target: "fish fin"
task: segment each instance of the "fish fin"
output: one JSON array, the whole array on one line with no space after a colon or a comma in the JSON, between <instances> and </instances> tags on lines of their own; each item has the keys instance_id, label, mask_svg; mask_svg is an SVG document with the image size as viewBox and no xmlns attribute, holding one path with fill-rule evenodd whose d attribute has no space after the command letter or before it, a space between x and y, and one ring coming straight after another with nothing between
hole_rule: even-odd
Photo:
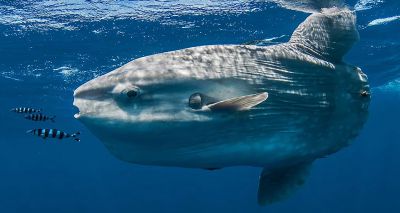
<instances>
[{"instance_id":1,"label":"fish fin","mask_svg":"<svg viewBox=\"0 0 400 213\"><path fill-rule=\"evenodd\" d=\"M293 33L290 39L289 44L296 48L299 51L330 62L341 62L343 57L351 48L356 41L358 41L359 36L356 25L356 17L354 12L344 8L331 8L327 9L322 9L321 13L313 13L302 23L301 23Z\"/></svg>"},{"instance_id":2,"label":"fish fin","mask_svg":"<svg viewBox=\"0 0 400 213\"><path fill-rule=\"evenodd\" d=\"M305 179L308 177L311 165L311 162L306 163L298 164L294 166L285 167L285 168L272 169L268 169L264 168L260 176L258 192L258 204L263 205L269 204L280 201L286 198L292 194L301 186L305 183Z\"/></svg>"},{"instance_id":3,"label":"fish fin","mask_svg":"<svg viewBox=\"0 0 400 213\"><path fill-rule=\"evenodd\" d=\"M247 110L263 102L268 98L268 93L266 92L262 92L264 93L260 93L243 96L233 98L221 101L207 105L205 107L212 111L236 111Z\"/></svg>"},{"instance_id":4,"label":"fish fin","mask_svg":"<svg viewBox=\"0 0 400 213\"><path fill-rule=\"evenodd\" d=\"M50 118L51 122L55 122L55 120L56 116L53 116Z\"/></svg>"}]
</instances>

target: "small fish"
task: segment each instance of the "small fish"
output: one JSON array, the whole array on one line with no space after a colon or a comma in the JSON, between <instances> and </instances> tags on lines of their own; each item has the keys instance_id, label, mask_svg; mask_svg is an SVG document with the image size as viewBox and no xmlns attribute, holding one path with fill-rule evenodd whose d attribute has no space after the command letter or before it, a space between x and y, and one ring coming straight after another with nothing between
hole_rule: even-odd
<instances>
[{"instance_id":1,"label":"small fish","mask_svg":"<svg viewBox=\"0 0 400 213\"><path fill-rule=\"evenodd\" d=\"M27 133L31 133L34 135L36 135L45 139L50 137L51 138L56 138L60 139L67 138L73 138L75 141L80 142L80 140L78 137L79 134L80 136L80 132L77 132L73 134L69 134L63 131L62 131L55 129L39 129L41 128L37 129L28 130Z\"/></svg>"},{"instance_id":2,"label":"small fish","mask_svg":"<svg viewBox=\"0 0 400 213\"><path fill-rule=\"evenodd\" d=\"M17 108L14 108L10 110L11 112L20 113L40 113L41 111L41 109L37 109L26 107L21 107Z\"/></svg>"},{"instance_id":3,"label":"small fish","mask_svg":"<svg viewBox=\"0 0 400 213\"><path fill-rule=\"evenodd\" d=\"M50 116L52 117L45 115L44 115L40 113L38 114L30 114L25 116L25 119L36 121L45 121L49 120L53 122L55 122L55 117L57 116Z\"/></svg>"}]
</instances>

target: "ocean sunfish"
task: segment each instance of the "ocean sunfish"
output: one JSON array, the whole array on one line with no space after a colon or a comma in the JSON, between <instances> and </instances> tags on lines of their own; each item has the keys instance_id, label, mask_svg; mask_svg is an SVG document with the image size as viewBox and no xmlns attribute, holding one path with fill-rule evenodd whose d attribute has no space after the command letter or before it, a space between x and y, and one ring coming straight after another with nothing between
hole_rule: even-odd
<instances>
[{"instance_id":1,"label":"ocean sunfish","mask_svg":"<svg viewBox=\"0 0 400 213\"><path fill-rule=\"evenodd\" d=\"M282 200L303 184L313 161L333 153L348 145L358 134L367 118L370 99L367 77L358 67L344 63L342 59L359 37L354 13L347 9L331 8L311 15L296 29L287 43L264 47L248 45L221 45L201 46L152 55L134 60L113 71L81 85L74 93L74 105L81 111L74 116L100 139L111 153L121 160L137 164L207 169L211 170L233 166L254 166L263 168L259 182L258 203L265 204Z\"/></svg>"}]
</instances>

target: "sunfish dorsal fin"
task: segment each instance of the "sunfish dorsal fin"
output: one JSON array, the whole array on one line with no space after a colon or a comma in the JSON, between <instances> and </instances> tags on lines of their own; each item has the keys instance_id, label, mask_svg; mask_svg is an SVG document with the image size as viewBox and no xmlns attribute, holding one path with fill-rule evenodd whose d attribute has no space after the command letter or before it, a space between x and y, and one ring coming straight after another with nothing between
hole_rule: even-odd
<instances>
[{"instance_id":1,"label":"sunfish dorsal fin","mask_svg":"<svg viewBox=\"0 0 400 213\"><path fill-rule=\"evenodd\" d=\"M293 166L282 168L269 170L264 168L260 176L258 192L258 204L263 205L270 204L284 199L293 193L298 187L303 185L309 173L311 163L307 162L309 163L304 163Z\"/></svg>"},{"instance_id":2,"label":"sunfish dorsal fin","mask_svg":"<svg viewBox=\"0 0 400 213\"><path fill-rule=\"evenodd\" d=\"M356 18L355 13L345 8L330 8L328 9L323 9L321 13L315 13L309 16L304 22L299 25L292 35L289 44L296 48L298 50L307 54L312 55L318 58L332 62L341 62L343 57L351 48L355 42L360 38L356 26Z\"/></svg>"},{"instance_id":3,"label":"sunfish dorsal fin","mask_svg":"<svg viewBox=\"0 0 400 213\"><path fill-rule=\"evenodd\" d=\"M206 108L212 111L238 111L247 110L265 101L268 97L268 93L266 92L261 92L263 93L258 93L244 96L236 97L230 99L224 100L214 103L205 106L205 109Z\"/></svg>"}]
</instances>

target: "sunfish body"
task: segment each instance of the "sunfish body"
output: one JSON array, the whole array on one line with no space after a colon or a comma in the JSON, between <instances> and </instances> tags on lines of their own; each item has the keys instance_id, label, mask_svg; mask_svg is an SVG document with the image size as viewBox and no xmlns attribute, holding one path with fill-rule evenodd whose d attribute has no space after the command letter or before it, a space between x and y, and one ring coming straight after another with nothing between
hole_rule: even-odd
<instances>
[{"instance_id":1,"label":"sunfish body","mask_svg":"<svg viewBox=\"0 0 400 213\"><path fill-rule=\"evenodd\" d=\"M260 204L270 203L283 199L303 183L311 164L314 160L335 152L347 145L355 138L365 122L370 98L366 75L357 67L343 63L342 57L358 39L354 14L346 9L327 9L322 12L310 15L294 32L289 42L267 47L240 45L224 45L202 46L153 55L137 59L109 73L83 84L74 93L74 104L81 111L74 116L85 124L105 145L110 152L121 160L139 164L211 169L243 165L263 167L259 186L258 199Z\"/></svg>"}]
</instances>

